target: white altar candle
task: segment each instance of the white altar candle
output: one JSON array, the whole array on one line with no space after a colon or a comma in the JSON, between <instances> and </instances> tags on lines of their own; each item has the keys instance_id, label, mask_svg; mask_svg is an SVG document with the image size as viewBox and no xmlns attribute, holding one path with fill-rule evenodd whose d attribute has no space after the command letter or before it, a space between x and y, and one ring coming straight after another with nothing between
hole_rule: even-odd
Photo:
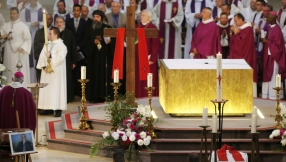
<instances>
[{"instance_id":1,"label":"white altar candle","mask_svg":"<svg viewBox=\"0 0 286 162\"><path fill-rule=\"evenodd\" d=\"M86 66L81 66L81 79L86 79Z\"/></svg>"},{"instance_id":2,"label":"white altar candle","mask_svg":"<svg viewBox=\"0 0 286 162\"><path fill-rule=\"evenodd\" d=\"M251 133L256 133L257 120L257 116L256 115L252 115L251 129Z\"/></svg>"},{"instance_id":3,"label":"white altar candle","mask_svg":"<svg viewBox=\"0 0 286 162\"><path fill-rule=\"evenodd\" d=\"M44 30L44 34L45 44L49 43L48 42L48 38L47 25L46 14L47 12L44 8L43 10L43 16Z\"/></svg>"},{"instance_id":4,"label":"white altar candle","mask_svg":"<svg viewBox=\"0 0 286 162\"><path fill-rule=\"evenodd\" d=\"M222 55L220 52L216 55L217 61L217 73L216 77L217 81L217 85L216 89L217 95L217 101L222 101L222 79L221 81L222 75Z\"/></svg>"},{"instance_id":5,"label":"white altar candle","mask_svg":"<svg viewBox=\"0 0 286 162\"><path fill-rule=\"evenodd\" d=\"M281 76L282 75L278 74L276 76L276 87L281 87Z\"/></svg>"},{"instance_id":6,"label":"white altar candle","mask_svg":"<svg viewBox=\"0 0 286 162\"><path fill-rule=\"evenodd\" d=\"M153 76L152 73L148 73L147 78L147 87L152 87Z\"/></svg>"},{"instance_id":7,"label":"white altar candle","mask_svg":"<svg viewBox=\"0 0 286 162\"><path fill-rule=\"evenodd\" d=\"M252 111L252 115L256 115L257 117L257 108L258 107L254 106Z\"/></svg>"},{"instance_id":8,"label":"white altar candle","mask_svg":"<svg viewBox=\"0 0 286 162\"><path fill-rule=\"evenodd\" d=\"M114 83L119 83L119 70L117 69L115 70L114 71Z\"/></svg>"},{"instance_id":9,"label":"white altar candle","mask_svg":"<svg viewBox=\"0 0 286 162\"><path fill-rule=\"evenodd\" d=\"M202 121L202 125L205 126L207 125L208 115L208 108L204 107L206 108L203 108L203 112Z\"/></svg>"},{"instance_id":10,"label":"white altar candle","mask_svg":"<svg viewBox=\"0 0 286 162\"><path fill-rule=\"evenodd\" d=\"M217 133L217 115L213 115L212 118L212 133Z\"/></svg>"}]
</instances>

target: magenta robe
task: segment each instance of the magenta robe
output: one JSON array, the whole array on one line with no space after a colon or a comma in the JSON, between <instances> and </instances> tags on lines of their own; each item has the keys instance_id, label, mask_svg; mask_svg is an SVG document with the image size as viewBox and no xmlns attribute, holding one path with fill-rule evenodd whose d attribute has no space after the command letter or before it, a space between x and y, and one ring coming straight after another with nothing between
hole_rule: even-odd
<instances>
[{"instance_id":1,"label":"magenta robe","mask_svg":"<svg viewBox=\"0 0 286 162\"><path fill-rule=\"evenodd\" d=\"M157 87L156 88L153 92L153 96L158 96L159 94L158 72L158 57L160 44L159 35L159 33L157 38L146 38L146 40L148 51L148 55L151 55L149 62L150 61L154 63L151 65L150 66L150 73L153 73L153 87ZM136 90L135 94L137 98L140 97L147 97L147 90L144 89L144 87L147 87L147 80L144 80L140 81L139 66L138 48L138 44L136 44L136 66L135 64L136 70L136 74L135 72L136 78ZM155 25L151 23L144 25L141 23L136 25L136 28L155 28L157 29Z\"/></svg>"},{"instance_id":2,"label":"magenta robe","mask_svg":"<svg viewBox=\"0 0 286 162\"><path fill-rule=\"evenodd\" d=\"M0 92L0 128L17 128L16 115L16 111L17 109L19 114L20 128L28 128L34 131L35 131L36 125L36 106L31 93L26 89L22 87L23 88L16 88L16 90L14 98L14 107L11 107L12 101L12 97L14 92L14 88L10 86L5 86Z\"/></svg>"},{"instance_id":3,"label":"magenta robe","mask_svg":"<svg viewBox=\"0 0 286 162\"><path fill-rule=\"evenodd\" d=\"M243 29L237 34L232 36L230 40L230 53L229 58L232 59L245 59L245 60L254 71L253 72L253 81L256 82L257 82L257 73L256 54L254 41L254 37L253 28L251 27L247 27Z\"/></svg>"},{"instance_id":4,"label":"magenta robe","mask_svg":"<svg viewBox=\"0 0 286 162\"><path fill-rule=\"evenodd\" d=\"M273 73L274 65L274 60L278 63L279 67L279 73L282 74L282 78L285 78L286 70L286 55L285 51L283 34L282 34L280 26L276 24L273 28L269 27L268 30L267 38L268 42L266 43L264 43L263 50L263 62L262 66L263 72L263 82L270 82ZM270 50L271 55L268 55L268 47Z\"/></svg>"},{"instance_id":5,"label":"magenta robe","mask_svg":"<svg viewBox=\"0 0 286 162\"><path fill-rule=\"evenodd\" d=\"M202 22L199 23L193 35L191 43L191 48L190 53L192 52L195 47L199 53L195 55L194 58L201 58L206 59L208 55L209 56L217 56L215 55L219 52L221 52L221 45L220 40L219 29L215 22L213 21L206 24L205 24Z\"/></svg>"}]
</instances>

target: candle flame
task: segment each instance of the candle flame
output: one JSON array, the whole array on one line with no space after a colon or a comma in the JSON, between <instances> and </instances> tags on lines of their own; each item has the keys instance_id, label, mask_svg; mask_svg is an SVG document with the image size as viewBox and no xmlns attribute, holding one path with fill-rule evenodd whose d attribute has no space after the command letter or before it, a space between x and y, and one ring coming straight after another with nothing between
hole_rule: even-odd
<instances>
[{"instance_id":1,"label":"candle flame","mask_svg":"<svg viewBox=\"0 0 286 162\"><path fill-rule=\"evenodd\" d=\"M43 8L42 10L43 14L47 14L47 13L46 9Z\"/></svg>"}]
</instances>

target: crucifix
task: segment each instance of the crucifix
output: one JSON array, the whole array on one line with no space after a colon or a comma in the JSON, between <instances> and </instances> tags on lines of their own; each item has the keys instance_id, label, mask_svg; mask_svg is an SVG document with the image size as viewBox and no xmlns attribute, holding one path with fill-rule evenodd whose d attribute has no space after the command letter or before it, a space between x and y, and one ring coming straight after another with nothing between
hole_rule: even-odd
<instances>
[{"instance_id":1,"label":"crucifix","mask_svg":"<svg viewBox=\"0 0 286 162\"><path fill-rule=\"evenodd\" d=\"M125 36L127 39L126 44L126 92L134 92L135 95L135 39L137 36L137 31L135 27L135 6L127 6L126 21L126 27ZM115 28L105 28L104 31L104 36L107 37L116 37L117 35L117 29ZM146 38L157 38L158 34L158 30L156 29L145 29L145 32Z\"/></svg>"}]
</instances>

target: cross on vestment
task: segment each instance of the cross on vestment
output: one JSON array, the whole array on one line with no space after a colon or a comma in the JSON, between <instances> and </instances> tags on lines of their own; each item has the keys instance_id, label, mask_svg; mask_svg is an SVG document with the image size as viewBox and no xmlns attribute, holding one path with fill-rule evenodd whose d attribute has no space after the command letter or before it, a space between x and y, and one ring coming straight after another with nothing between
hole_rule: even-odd
<instances>
[{"instance_id":1,"label":"cross on vestment","mask_svg":"<svg viewBox=\"0 0 286 162\"><path fill-rule=\"evenodd\" d=\"M134 92L135 95L135 39L137 36L137 31L135 27L135 6L127 6L126 19L126 29L125 33L126 41L126 92ZM115 28L105 28L104 31L104 36L107 37L116 37L117 35L117 29ZM145 32L146 38L157 38L158 36L158 30L156 29L145 29Z\"/></svg>"}]
</instances>

